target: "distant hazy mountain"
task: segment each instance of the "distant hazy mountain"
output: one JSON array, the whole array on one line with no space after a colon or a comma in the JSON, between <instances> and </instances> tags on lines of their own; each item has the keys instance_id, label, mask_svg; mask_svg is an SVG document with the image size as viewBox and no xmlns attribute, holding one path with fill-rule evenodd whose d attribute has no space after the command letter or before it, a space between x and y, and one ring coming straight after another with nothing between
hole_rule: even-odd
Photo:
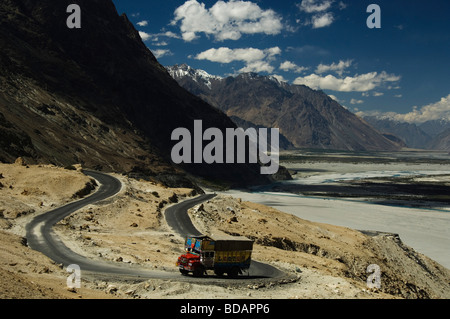
<instances>
[{"instance_id":1,"label":"distant hazy mountain","mask_svg":"<svg viewBox=\"0 0 450 319\"><path fill-rule=\"evenodd\" d=\"M391 134L403 140L406 145L411 148L423 149L427 149L432 138L431 136L426 133L419 127L415 124L400 122L386 118L379 118L375 116L368 116L363 118L383 134Z\"/></svg>"},{"instance_id":2,"label":"distant hazy mountain","mask_svg":"<svg viewBox=\"0 0 450 319\"><path fill-rule=\"evenodd\" d=\"M385 116L367 116L363 118L383 134L390 134L395 136L405 142L407 147L422 149L446 149L442 148L445 143L445 134L450 128L450 122L444 119L440 120L432 120L418 124L398 121Z\"/></svg>"},{"instance_id":3,"label":"distant hazy mountain","mask_svg":"<svg viewBox=\"0 0 450 319\"><path fill-rule=\"evenodd\" d=\"M450 151L450 129L447 129L447 130L441 133L434 138L431 144L431 148L437 150L441 150Z\"/></svg>"},{"instance_id":4,"label":"distant hazy mountain","mask_svg":"<svg viewBox=\"0 0 450 319\"><path fill-rule=\"evenodd\" d=\"M449 129L450 129L450 121L443 119L439 120L433 120L422 123L418 125L422 131L423 130L426 133L432 137L435 137L440 134Z\"/></svg>"},{"instance_id":5,"label":"distant hazy mountain","mask_svg":"<svg viewBox=\"0 0 450 319\"><path fill-rule=\"evenodd\" d=\"M167 67L168 72L180 85L209 103L224 111L228 116L240 119L258 126L279 128L281 133L287 141L286 147L290 144L298 148L332 149L341 150L397 150L401 146L386 138L368 124L347 110L321 91L315 91L305 86L293 85L278 81L275 77L258 75L254 73L246 73L233 77L222 78L211 75L204 71L194 69L184 64Z\"/></svg>"}]
</instances>

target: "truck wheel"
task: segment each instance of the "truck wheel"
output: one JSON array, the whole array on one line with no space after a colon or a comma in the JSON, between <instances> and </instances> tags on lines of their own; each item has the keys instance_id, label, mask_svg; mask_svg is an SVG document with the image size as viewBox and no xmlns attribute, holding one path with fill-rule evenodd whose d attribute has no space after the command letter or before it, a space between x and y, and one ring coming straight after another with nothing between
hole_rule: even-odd
<instances>
[{"instance_id":1,"label":"truck wheel","mask_svg":"<svg viewBox=\"0 0 450 319\"><path fill-rule=\"evenodd\" d=\"M202 267L197 267L193 272L193 276L196 277L202 277L204 273L204 268Z\"/></svg>"},{"instance_id":2,"label":"truck wheel","mask_svg":"<svg viewBox=\"0 0 450 319\"><path fill-rule=\"evenodd\" d=\"M227 275L231 278L237 278L239 273L239 269L238 267L234 267L230 269L227 273Z\"/></svg>"},{"instance_id":3,"label":"truck wheel","mask_svg":"<svg viewBox=\"0 0 450 319\"><path fill-rule=\"evenodd\" d=\"M185 276L188 275L189 272L188 271L184 269L180 269L180 273Z\"/></svg>"},{"instance_id":4,"label":"truck wheel","mask_svg":"<svg viewBox=\"0 0 450 319\"><path fill-rule=\"evenodd\" d=\"M214 271L217 276L222 277L224 275L224 271L222 270L216 270Z\"/></svg>"}]
</instances>

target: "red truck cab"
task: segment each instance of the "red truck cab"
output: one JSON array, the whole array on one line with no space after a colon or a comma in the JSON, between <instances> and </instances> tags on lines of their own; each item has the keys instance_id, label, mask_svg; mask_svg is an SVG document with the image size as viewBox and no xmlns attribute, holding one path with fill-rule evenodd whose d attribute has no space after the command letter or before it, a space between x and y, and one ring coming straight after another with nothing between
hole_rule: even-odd
<instances>
[{"instance_id":1,"label":"red truck cab","mask_svg":"<svg viewBox=\"0 0 450 319\"><path fill-rule=\"evenodd\" d=\"M184 254L179 257L178 256L178 260L176 264L179 268L181 273L186 276L189 272L192 272L194 276L199 276L203 275L204 272L203 267L200 261L200 257L199 255L188 252L188 253Z\"/></svg>"}]
</instances>

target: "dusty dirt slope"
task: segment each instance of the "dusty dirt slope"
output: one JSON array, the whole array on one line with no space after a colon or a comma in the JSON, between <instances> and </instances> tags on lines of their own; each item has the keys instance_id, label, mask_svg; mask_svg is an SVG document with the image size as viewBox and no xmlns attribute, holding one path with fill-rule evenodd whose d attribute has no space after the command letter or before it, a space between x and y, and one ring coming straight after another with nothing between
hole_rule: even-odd
<instances>
[{"instance_id":1,"label":"dusty dirt slope","mask_svg":"<svg viewBox=\"0 0 450 319\"><path fill-rule=\"evenodd\" d=\"M286 284L273 283L234 285L209 285L173 280L151 280L133 283L101 278L83 278L82 289L68 290L66 285L67 273L52 261L27 247L23 239L25 225L32 217L72 200L96 184L79 171L47 166L24 166L20 161L13 165L0 165L0 212L0 298L193 298L312 298L450 298L450 274L448 270L402 244L398 237L388 234L375 234L369 236L347 228L309 222L262 205L242 201L236 198L220 196L189 211L196 226L207 234L243 235L255 240L254 258L280 268L298 279ZM164 208L197 193L190 189L171 189L152 182L116 176L122 180L124 188L116 197L84 208L60 222L55 229L67 246L79 253L94 259L139 265L178 274L174 262L182 252L183 240L168 227L163 216ZM381 289L369 289L366 284L367 276L366 269L369 264L378 264L382 270Z\"/></svg>"}]
</instances>

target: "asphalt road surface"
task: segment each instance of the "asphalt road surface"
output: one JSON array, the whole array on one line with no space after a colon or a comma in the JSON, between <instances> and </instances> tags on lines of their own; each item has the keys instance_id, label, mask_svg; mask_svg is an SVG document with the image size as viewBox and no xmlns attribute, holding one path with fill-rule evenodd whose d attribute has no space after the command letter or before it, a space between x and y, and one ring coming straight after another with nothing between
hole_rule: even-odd
<instances>
[{"instance_id":1,"label":"asphalt road surface","mask_svg":"<svg viewBox=\"0 0 450 319\"><path fill-rule=\"evenodd\" d=\"M83 273L93 274L104 277L117 276L124 278L149 278L189 280L206 280L211 279L220 280L215 276L206 276L206 278L187 278L177 273L150 270L138 265L127 264L123 265L106 261L89 259L74 252L65 245L53 231L53 226L61 220L76 211L90 204L107 199L117 194L122 188L121 182L112 176L94 171L84 171L85 174L96 179L100 186L96 192L85 198L35 217L26 227L26 234L28 245L33 249L41 252L56 262L66 267L73 264L78 265ZM165 213L167 222L174 230L182 236L200 234L193 225L187 213L188 209L215 196L211 194L206 194L180 203L167 208ZM284 274L276 268L253 260L247 275L242 276L237 279L229 279L227 280L243 280L247 279L280 277ZM227 279L219 279L222 281Z\"/></svg>"}]
</instances>

